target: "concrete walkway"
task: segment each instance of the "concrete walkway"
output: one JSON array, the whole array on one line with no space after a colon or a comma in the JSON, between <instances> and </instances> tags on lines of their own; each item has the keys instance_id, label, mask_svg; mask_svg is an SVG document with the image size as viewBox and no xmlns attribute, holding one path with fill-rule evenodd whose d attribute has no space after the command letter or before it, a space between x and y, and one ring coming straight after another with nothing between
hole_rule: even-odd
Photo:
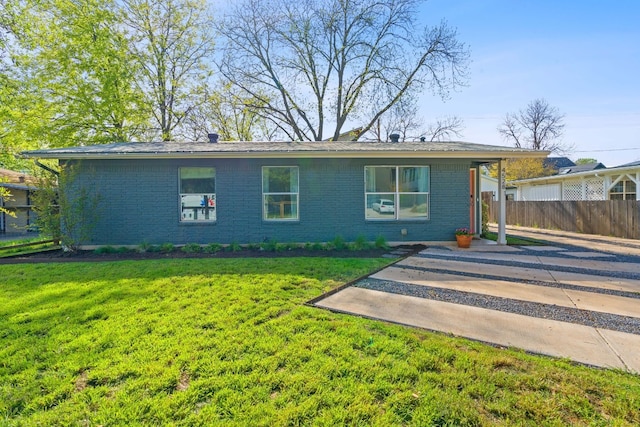
<instances>
[{"instance_id":1,"label":"concrete walkway","mask_svg":"<svg viewBox=\"0 0 640 427\"><path fill-rule=\"evenodd\" d=\"M470 249L459 249L450 243L434 245L379 272L362 281L315 302L318 307L442 332L504 346L520 348L530 352L569 359L589 365L614 368L640 373L640 242L581 235L575 236L532 229L521 230L510 227L506 233L547 240L548 246L528 246L506 247L475 239ZM578 317L567 320L545 315L563 310ZM440 293L457 295L453 302L432 297ZM491 301L492 306L467 302L469 296L475 301ZM516 306L525 308L519 311L510 309ZM384 290L373 289L372 283Z\"/></svg>"}]
</instances>

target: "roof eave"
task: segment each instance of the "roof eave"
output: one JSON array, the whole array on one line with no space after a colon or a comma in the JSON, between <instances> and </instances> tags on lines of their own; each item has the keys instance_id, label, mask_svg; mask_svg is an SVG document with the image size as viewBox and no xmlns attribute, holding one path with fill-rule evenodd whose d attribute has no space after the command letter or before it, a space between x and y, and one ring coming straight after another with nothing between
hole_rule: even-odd
<instances>
[{"instance_id":1,"label":"roof eave","mask_svg":"<svg viewBox=\"0 0 640 427\"><path fill-rule=\"evenodd\" d=\"M493 162L509 158L545 158L549 153L545 151L510 151L504 152L482 151L426 151L416 150L396 151L392 150L388 151L296 151L291 151L257 151L217 152L160 152L132 153L124 152L112 153L88 152L84 153L72 152L67 153L61 152L41 152L35 151L22 153L21 156L25 158L35 158L69 160L85 159L89 160L106 159L163 159L220 158L224 159L235 158L391 158L408 158L467 159L476 161Z\"/></svg>"},{"instance_id":2,"label":"roof eave","mask_svg":"<svg viewBox=\"0 0 640 427\"><path fill-rule=\"evenodd\" d=\"M632 166L630 167L619 167L596 169L588 171L572 173L560 175L556 175L512 181L510 183L515 185L533 183L562 181L572 177L578 177L578 178L597 175L617 175L633 171L640 172L640 166Z\"/></svg>"}]
</instances>

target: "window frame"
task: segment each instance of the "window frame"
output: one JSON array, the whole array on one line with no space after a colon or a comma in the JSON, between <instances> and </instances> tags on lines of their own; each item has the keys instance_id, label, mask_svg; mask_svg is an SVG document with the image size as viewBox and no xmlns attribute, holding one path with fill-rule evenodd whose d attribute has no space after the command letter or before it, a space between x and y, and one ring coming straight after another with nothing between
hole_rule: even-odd
<instances>
[{"instance_id":1,"label":"window frame","mask_svg":"<svg viewBox=\"0 0 640 427\"><path fill-rule=\"evenodd\" d=\"M636 200L637 198L638 185L630 179L620 179L609 191L609 200ZM614 191L619 184L622 184L622 188L621 191ZM631 184L635 184L635 189L630 189ZM615 195L617 197L611 197Z\"/></svg>"},{"instance_id":2,"label":"window frame","mask_svg":"<svg viewBox=\"0 0 640 427\"><path fill-rule=\"evenodd\" d=\"M262 166L261 183L262 195L262 220L268 222L300 222L300 212L299 208L300 200L300 170L299 166L285 165L269 165L265 166ZM296 191L284 192L265 192L265 172L270 169L279 169L277 168L283 169L296 170L296 181L295 185ZM268 218L267 197L272 196L287 196L287 195L291 196L295 195L295 217Z\"/></svg>"},{"instance_id":3,"label":"window frame","mask_svg":"<svg viewBox=\"0 0 640 427\"><path fill-rule=\"evenodd\" d=\"M215 167L207 166L180 166L178 169L178 195L179 223L184 224L200 224L213 223L217 222L217 213L218 209L217 198L217 171ZM213 192L183 192L183 182L182 171L189 169L205 169L213 171ZM200 206L184 206L184 201L186 197L192 198L201 197ZM185 218L185 211L193 210L193 218ZM198 213L202 214L203 218L198 218Z\"/></svg>"},{"instance_id":4,"label":"window frame","mask_svg":"<svg viewBox=\"0 0 640 427\"><path fill-rule=\"evenodd\" d=\"M431 173L429 165L412 165L365 165L364 170L364 197L365 221L381 221L388 222L392 221L396 222L403 221L430 221L430 195ZM383 192L375 191L367 191L367 168L391 168L395 169L395 187L394 191L387 191ZM427 173L426 191L408 192L400 190L401 183L400 174L402 168L421 168L426 169ZM424 216L408 217L400 217L400 203L401 195L426 195L426 211ZM370 196L380 195L380 199L391 196L394 203L394 211L392 216L388 217L372 217L368 216L369 204Z\"/></svg>"}]
</instances>

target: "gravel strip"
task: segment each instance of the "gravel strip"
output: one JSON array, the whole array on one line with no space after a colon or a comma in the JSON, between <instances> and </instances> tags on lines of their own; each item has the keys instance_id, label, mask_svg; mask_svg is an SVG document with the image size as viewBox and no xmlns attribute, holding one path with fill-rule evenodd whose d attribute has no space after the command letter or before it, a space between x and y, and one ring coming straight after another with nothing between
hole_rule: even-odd
<instances>
[{"instance_id":1,"label":"gravel strip","mask_svg":"<svg viewBox=\"0 0 640 427\"><path fill-rule=\"evenodd\" d=\"M640 319L632 317L591 311L553 305L530 302L466 292L457 291L418 285L412 285L399 282L367 278L358 282L353 286L361 288L458 304L478 307L534 317L560 321L640 335Z\"/></svg>"},{"instance_id":2,"label":"gravel strip","mask_svg":"<svg viewBox=\"0 0 640 427\"><path fill-rule=\"evenodd\" d=\"M448 260L458 260L483 264L497 265L514 267L542 269L550 271L559 271L610 277L633 279L640 279L640 273L636 273L615 271L604 271L598 270L564 266L557 266L545 264L539 264L515 261L497 260L482 258L475 258L472 256L459 257L453 256L441 255L434 253L421 253L414 256L425 259ZM630 257L634 259L628 262L633 262L640 263L638 257ZM613 264L620 261L616 257L616 260L608 260ZM540 253L536 253L537 256L543 255ZM557 253L552 256L557 257Z\"/></svg>"},{"instance_id":3,"label":"gravel strip","mask_svg":"<svg viewBox=\"0 0 640 427\"><path fill-rule=\"evenodd\" d=\"M555 282L542 281L526 279L519 279L501 276L476 273L455 271L444 269L423 267L400 264L393 265L398 268L437 273L476 278L480 279L495 280L517 283L521 283L540 286L581 291L602 294L618 296L630 298L640 299L640 293L612 289L598 288Z\"/></svg>"},{"instance_id":4,"label":"gravel strip","mask_svg":"<svg viewBox=\"0 0 640 427\"><path fill-rule=\"evenodd\" d=\"M526 235L518 234L517 231L506 233L509 236L526 239L531 239L548 243L551 246L563 246L572 250L575 249L587 250L582 246L576 246L566 243L559 243L553 239L559 237L567 239L567 236L561 236L551 233L546 233L541 230L535 232L536 237L527 237ZM623 247L638 249L640 246L634 242L626 242L620 238L612 243L612 242L596 238L589 238L589 234L581 234L578 240L581 242L603 243ZM634 239L625 239L629 241ZM548 240L545 239L546 236Z\"/></svg>"}]
</instances>

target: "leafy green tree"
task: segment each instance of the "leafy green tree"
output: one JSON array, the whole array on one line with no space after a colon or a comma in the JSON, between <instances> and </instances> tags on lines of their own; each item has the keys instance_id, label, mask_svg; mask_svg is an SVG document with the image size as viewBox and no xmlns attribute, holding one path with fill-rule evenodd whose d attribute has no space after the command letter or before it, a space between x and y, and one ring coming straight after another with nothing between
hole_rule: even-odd
<instances>
[{"instance_id":1,"label":"leafy green tree","mask_svg":"<svg viewBox=\"0 0 640 427\"><path fill-rule=\"evenodd\" d=\"M154 139L173 140L190 135L186 118L207 100L206 89L212 74L210 65L213 48L212 22L204 0L25 0L18 2L10 2L0 15L0 38L0 52L6 54L0 65L10 62L14 65L9 73L2 73L3 84L0 90L0 141L8 158L23 149Z\"/></svg>"},{"instance_id":2,"label":"leafy green tree","mask_svg":"<svg viewBox=\"0 0 640 427\"><path fill-rule=\"evenodd\" d=\"M594 158L580 158L575 161L576 165L582 165L587 164L598 163L598 160Z\"/></svg>"},{"instance_id":3,"label":"leafy green tree","mask_svg":"<svg viewBox=\"0 0 640 427\"><path fill-rule=\"evenodd\" d=\"M206 94L206 102L194 108L184 122L183 127L191 131L191 135L187 139L195 141L206 140L207 134L213 131L218 134L221 139L227 141L241 141L270 140L274 132L273 126L270 127L265 119L253 111L248 105L255 105L256 100L248 99L230 82L219 80L213 90L208 90Z\"/></svg>"},{"instance_id":4,"label":"leafy green tree","mask_svg":"<svg viewBox=\"0 0 640 427\"><path fill-rule=\"evenodd\" d=\"M157 133L163 141L174 140L189 134L182 127L192 113L206 102L206 90L212 71L209 64L213 53L214 43L212 30L213 24L208 12L207 5L203 0L122 0L121 20L126 27L129 52L129 58L139 72L135 77L138 86L144 94L144 109L153 119Z\"/></svg>"},{"instance_id":5,"label":"leafy green tree","mask_svg":"<svg viewBox=\"0 0 640 427\"><path fill-rule=\"evenodd\" d=\"M82 243L88 242L101 212L101 197L97 194L78 178L75 168L76 164L69 162L61 167L57 174L49 173L42 173L39 178L38 189L33 196L34 209L37 215L36 223L43 234L61 242L65 250L76 251Z\"/></svg>"},{"instance_id":6,"label":"leafy green tree","mask_svg":"<svg viewBox=\"0 0 640 427\"><path fill-rule=\"evenodd\" d=\"M0 186L0 200L11 200L11 194L7 188ZM16 215L12 212L3 207L1 203L0 206L0 214L4 214L12 216Z\"/></svg>"},{"instance_id":7,"label":"leafy green tree","mask_svg":"<svg viewBox=\"0 0 640 427\"><path fill-rule=\"evenodd\" d=\"M506 181L511 181L523 179L527 179L553 175L555 171L552 166L545 166L543 158L523 158L521 159L507 159L505 164L506 176ZM499 171L496 162L489 167L489 175L495 178L498 178Z\"/></svg>"},{"instance_id":8,"label":"leafy green tree","mask_svg":"<svg viewBox=\"0 0 640 427\"><path fill-rule=\"evenodd\" d=\"M118 30L115 1L89 0L27 0L13 4L10 27L13 37L7 48L10 59L15 65L11 73L5 77L9 83L0 94L6 102L2 111L0 142L12 154L21 150L39 147L55 147L134 140L144 132L147 119L141 114L140 93L133 80L136 71L127 58L127 41Z\"/></svg>"}]
</instances>

